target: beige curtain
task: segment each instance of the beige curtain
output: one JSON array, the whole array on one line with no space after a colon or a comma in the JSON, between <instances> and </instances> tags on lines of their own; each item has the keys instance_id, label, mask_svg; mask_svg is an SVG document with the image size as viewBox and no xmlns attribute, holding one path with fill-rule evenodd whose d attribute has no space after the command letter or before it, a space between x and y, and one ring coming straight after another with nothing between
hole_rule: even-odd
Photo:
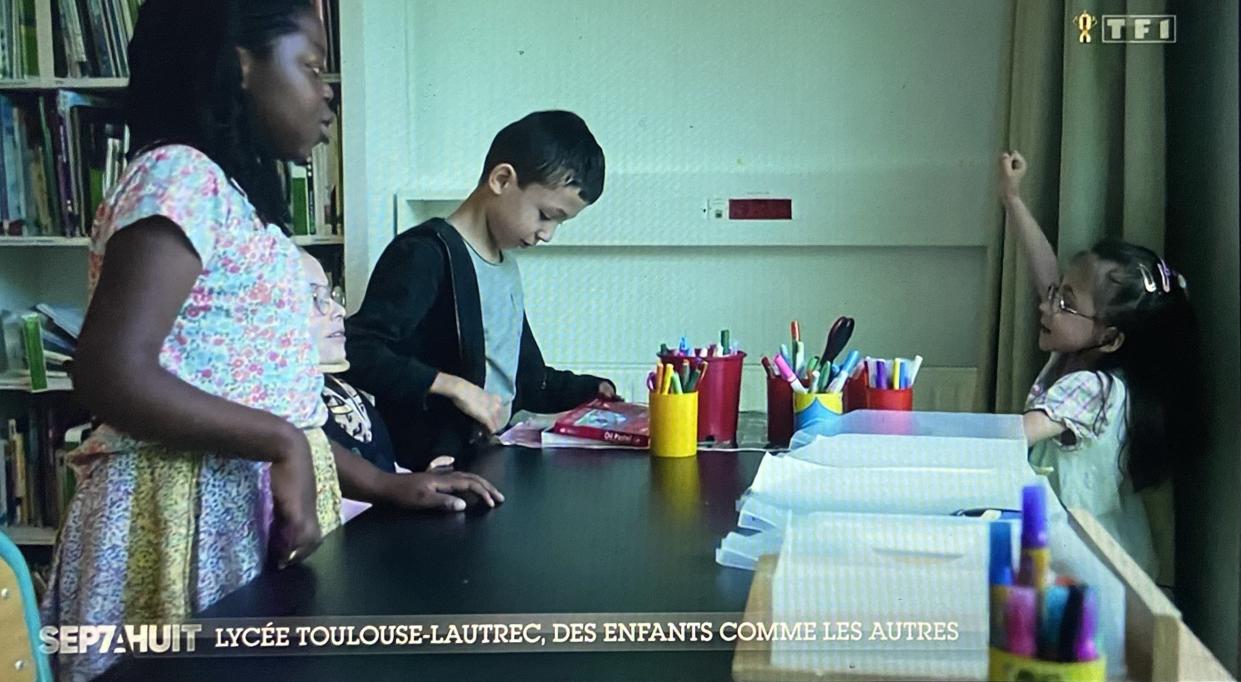
<instances>
[{"instance_id":1,"label":"beige curtain","mask_svg":"<svg viewBox=\"0 0 1241 682\"><path fill-rule=\"evenodd\" d=\"M1031 164L1021 193L1055 247L1062 265L1103 237L1120 238L1165 252L1165 109L1164 48L1160 45L1101 43L1102 23L1094 28L1092 43L1082 44L1072 19L1084 10L1098 18L1105 14L1164 14L1164 0L1015 0L1013 23L1007 148L1020 150ZM980 411L1021 412L1029 388L1047 357L1037 349L1037 296L1015 239L1005 238L1002 209L997 208L997 224L989 251L988 312L981 349L977 407ZM1163 585L1174 584L1171 485L1144 494L1161 563L1158 580Z\"/></svg>"},{"instance_id":2,"label":"beige curtain","mask_svg":"<svg viewBox=\"0 0 1241 682\"><path fill-rule=\"evenodd\" d=\"M1031 165L1023 186L1023 197L1055 246L1062 264L1103 237L1119 237L1163 252L1165 201L1165 128L1163 47L1157 45L1101 43L1101 24L1092 31L1093 43L1081 44L1072 19L1084 10L1098 18L1105 14L1163 14L1164 0L1016 0L1014 7L1007 148L1021 150ZM988 309L979 363L978 410L1019 413L1028 390L1046 357L1037 350L1037 295L1033 290L1015 240L1005 238L997 197L997 223L989 253Z\"/></svg>"}]
</instances>

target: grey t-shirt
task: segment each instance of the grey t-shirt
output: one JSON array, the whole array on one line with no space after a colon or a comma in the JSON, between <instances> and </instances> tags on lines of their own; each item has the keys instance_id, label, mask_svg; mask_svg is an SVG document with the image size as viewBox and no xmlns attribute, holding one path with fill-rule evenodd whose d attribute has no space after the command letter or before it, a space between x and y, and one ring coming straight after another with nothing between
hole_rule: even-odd
<instances>
[{"instance_id":1,"label":"grey t-shirt","mask_svg":"<svg viewBox=\"0 0 1241 682\"><path fill-rule=\"evenodd\" d=\"M498 264L483 259L467 241L478 284L484 332L486 365L485 391L498 395L504 403L502 415L504 423L508 422L516 389L516 380L524 316L524 297L519 268L515 259L503 253Z\"/></svg>"}]
</instances>

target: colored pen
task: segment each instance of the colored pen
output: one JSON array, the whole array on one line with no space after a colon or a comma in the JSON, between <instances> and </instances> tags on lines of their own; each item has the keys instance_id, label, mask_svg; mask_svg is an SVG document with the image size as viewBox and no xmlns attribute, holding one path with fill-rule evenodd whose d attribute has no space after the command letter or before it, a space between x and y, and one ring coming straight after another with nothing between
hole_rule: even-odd
<instances>
[{"instance_id":1,"label":"colored pen","mask_svg":"<svg viewBox=\"0 0 1241 682\"><path fill-rule=\"evenodd\" d=\"M894 359L892 377L892 384L891 388L895 390L900 388L900 380L902 364L900 358Z\"/></svg>"},{"instance_id":2,"label":"colored pen","mask_svg":"<svg viewBox=\"0 0 1241 682\"><path fill-rule=\"evenodd\" d=\"M916 355L913 361L911 369L908 378L908 385L912 386L916 380L917 375L920 369L923 359L921 355Z\"/></svg>"},{"instance_id":3,"label":"colored pen","mask_svg":"<svg viewBox=\"0 0 1241 682\"><path fill-rule=\"evenodd\" d=\"M661 343L659 352L660 356L666 356L672 354L666 343Z\"/></svg>"},{"instance_id":4,"label":"colored pen","mask_svg":"<svg viewBox=\"0 0 1241 682\"><path fill-rule=\"evenodd\" d=\"M772 366L767 356L762 356L760 361L766 373L769 378L775 378L777 374L775 374Z\"/></svg>"},{"instance_id":5,"label":"colored pen","mask_svg":"<svg viewBox=\"0 0 1241 682\"><path fill-rule=\"evenodd\" d=\"M1018 579L1019 584L1039 589L1047 586L1050 560L1048 545L1045 490L1038 484L1031 484L1022 488L1022 519L1021 558Z\"/></svg>"},{"instance_id":6,"label":"colored pen","mask_svg":"<svg viewBox=\"0 0 1241 682\"><path fill-rule=\"evenodd\" d=\"M707 355L709 357L714 357L716 354L717 344L713 343L708 346Z\"/></svg>"},{"instance_id":7,"label":"colored pen","mask_svg":"<svg viewBox=\"0 0 1241 682\"><path fill-rule=\"evenodd\" d=\"M806 393L806 390L798 379L796 375L782 357L777 357L775 362L782 376L790 385L795 392L800 393Z\"/></svg>"},{"instance_id":8,"label":"colored pen","mask_svg":"<svg viewBox=\"0 0 1241 682\"><path fill-rule=\"evenodd\" d=\"M724 355L730 355L731 351L730 332L727 328L720 331L720 346Z\"/></svg>"},{"instance_id":9,"label":"colored pen","mask_svg":"<svg viewBox=\"0 0 1241 682\"><path fill-rule=\"evenodd\" d=\"M1082 662L1097 660L1099 655L1095 641L1099 608L1097 591L1089 586L1081 586L1082 597L1080 623L1077 633L1072 660Z\"/></svg>"},{"instance_id":10,"label":"colored pen","mask_svg":"<svg viewBox=\"0 0 1241 682\"><path fill-rule=\"evenodd\" d=\"M653 393L655 385L655 380L656 372L650 372L647 377L646 384L649 391Z\"/></svg>"},{"instance_id":11,"label":"colored pen","mask_svg":"<svg viewBox=\"0 0 1241 682\"><path fill-rule=\"evenodd\" d=\"M654 386L651 390L657 393L662 393L663 389L664 371L664 363L661 362L656 365Z\"/></svg>"},{"instance_id":12,"label":"colored pen","mask_svg":"<svg viewBox=\"0 0 1241 682\"><path fill-rule=\"evenodd\" d=\"M681 355L688 355L689 347L686 337L683 334L680 338L678 349Z\"/></svg>"},{"instance_id":13,"label":"colored pen","mask_svg":"<svg viewBox=\"0 0 1241 682\"><path fill-rule=\"evenodd\" d=\"M661 389L661 394L669 394L671 390L672 380L673 376L676 374L671 364L665 366L663 381Z\"/></svg>"},{"instance_id":14,"label":"colored pen","mask_svg":"<svg viewBox=\"0 0 1241 682\"><path fill-rule=\"evenodd\" d=\"M794 344L795 344L801 341L800 326L798 320L793 320L790 324L790 328L791 338Z\"/></svg>"},{"instance_id":15,"label":"colored pen","mask_svg":"<svg viewBox=\"0 0 1241 682\"><path fill-rule=\"evenodd\" d=\"M674 394L679 394L683 393L683 384L678 373L672 371L671 392Z\"/></svg>"},{"instance_id":16,"label":"colored pen","mask_svg":"<svg viewBox=\"0 0 1241 682\"><path fill-rule=\"evenodd\" d=\"M701 372L700 367L706 363L702 363L698 366L693 368L690 372L687 380L685 383L684 388L686 393L693 392L696 388Z\"/></svg>"},{"instance_id":17,"label":"colored pen","mask_svg":"<svg viewBox=\"0 0 1241 682\"><path fill-rule=\"evenodd\" d=\"M697 390L699 386L701 386L709 367L709 363L704 361L699 366L699 372L696 380L694 384L694 389Z\"/></svg>"},{"instance_id":18,"label":"colored pen","mask_svg":"<svg viewBox=\"0 0 1241 682\"><path fill-rule=\"evenodd\" d=\"M684 386L688 381L690 370L690 364L689 360L683 360L678 373L681 385Z\"/></svg>"},{"instance_id":19,"label":"colored pen","mask_svg":"<svg viewBox=\"0 0 1241 682\"><path fill-rule=\"evenodd\" d=\"M1001 649L1005 647L1005 625L1004 620L1008 591L1013 584L1011 523L1004 521L994 521L990 524L990 555L989 572L990 594L990 636L992 645Z\"/></svg>"},{"instance_id":20,"label":"colored pen","mask_svg":"<svg viewBox=\"0 0 1241 682\"><path fill-rule=\"evenodd\" d=\"M1064 615L1069 595L1069 589L1063 586L1053 585L1043 590L1039 616L1038 643L1039 657L1050 661L1059 660L1061 645L1061 633Z\"/></svg>"},{"instance_id":21,"label":"colored pen","mask_svg":"<svg viewBox=\"0 0 1241 682\"><path fill-rule=\"evenodd\" d=\"M1076 585L1067 588L1067 599L1064 607L1062 621L1059 634L1058 651L1055 660L1068 662L1076 660L1076 652L1084 614L1084 595L1082 587Z\"/></svg>"},{"instance_id":22,"label":"colored pen","mask_svg":"<svg viewBox=\"0 0 1241 682\"><path fill-rule=\"evenodd\" d=\"M1034 657L1037 652L1036 630L1037 606L1037 590L1026 586L1014 586L1009 588L1005 608L1005 650L1019 656Z\"/></svg>"}]
</instances>

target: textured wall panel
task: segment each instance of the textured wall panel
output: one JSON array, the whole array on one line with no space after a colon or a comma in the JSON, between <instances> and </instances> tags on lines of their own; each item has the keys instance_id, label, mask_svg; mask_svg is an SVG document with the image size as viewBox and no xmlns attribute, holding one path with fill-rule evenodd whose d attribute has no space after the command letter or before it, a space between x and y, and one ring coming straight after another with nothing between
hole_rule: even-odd
<instances>
[{"instance_id":1,"label":"textured wall panel","mask_svg":"<svg viewBox=\"0 0 1241 682\"><path fill-rule=\"evenodd\" d=\"M557 244L521 254L530 316L549 359L566 367L611 369L638 378L659 342L685 333L704 341L726 325L750 349L769 353L796 316L813 341L839 313L858 317L857 345L873 355L925 355L929 382L942 371L971 386L976 353L987 230L1000 229L992 167L1002 133L1008 3L983 0L940 2L806 0L697 2L548 0L537 7L515 2L416 0L403 6L386 0L367 24L374 36L391 41L391 23L405 22L406 65L391 64L391 45L371 50L385 61L366 64L368 90L383 89L382 101L395 106L407 97L404 115L369 113L368 143L381 146L382 162L367 160L368 182L385 188L404 177L395 194L395 225L402 229L424 217L446 214L476 181L489 142L499 128L534 109L567 108L583 115L608 156L609 182L601 202L561 229ZM701 215L708 199L739 195L787 196L794 200L792 222L712 222ZM368 191L372 221L368 257L373 261L383 246L382 198ZM936 404L961 399L956 389L930 389ZM405 154L408 167L388 169Z\"/></svg>"}]
</instances>

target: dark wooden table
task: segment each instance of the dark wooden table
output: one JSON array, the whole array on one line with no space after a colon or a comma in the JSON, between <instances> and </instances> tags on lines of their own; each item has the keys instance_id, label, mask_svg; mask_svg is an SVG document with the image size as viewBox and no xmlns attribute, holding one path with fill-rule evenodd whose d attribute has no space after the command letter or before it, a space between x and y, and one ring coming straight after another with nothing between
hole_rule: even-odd
<instances>
[{"instance_id":1,"label":"dark wooden table","mask_svg":"<svg viewBox=\"0 0 1241 682\"><path fill-rule=\"evenodd\" d=\"M687 460L658 460L635 452L497 449L485 453L469 468L496 483L508 500L498 509L442 517L369 511L331 535L304 565L259 577L199 615L196 619L411 615L422 614L650 613L742 613L753 574L716 565L713 550L736 523L735 501L753 479L761 454L705 451ZM395 680L729 680L730 650L664 652L312 655L273 657L142 658L124 661L106 679L127 680Z\"/></svg>"}]
</instances>

